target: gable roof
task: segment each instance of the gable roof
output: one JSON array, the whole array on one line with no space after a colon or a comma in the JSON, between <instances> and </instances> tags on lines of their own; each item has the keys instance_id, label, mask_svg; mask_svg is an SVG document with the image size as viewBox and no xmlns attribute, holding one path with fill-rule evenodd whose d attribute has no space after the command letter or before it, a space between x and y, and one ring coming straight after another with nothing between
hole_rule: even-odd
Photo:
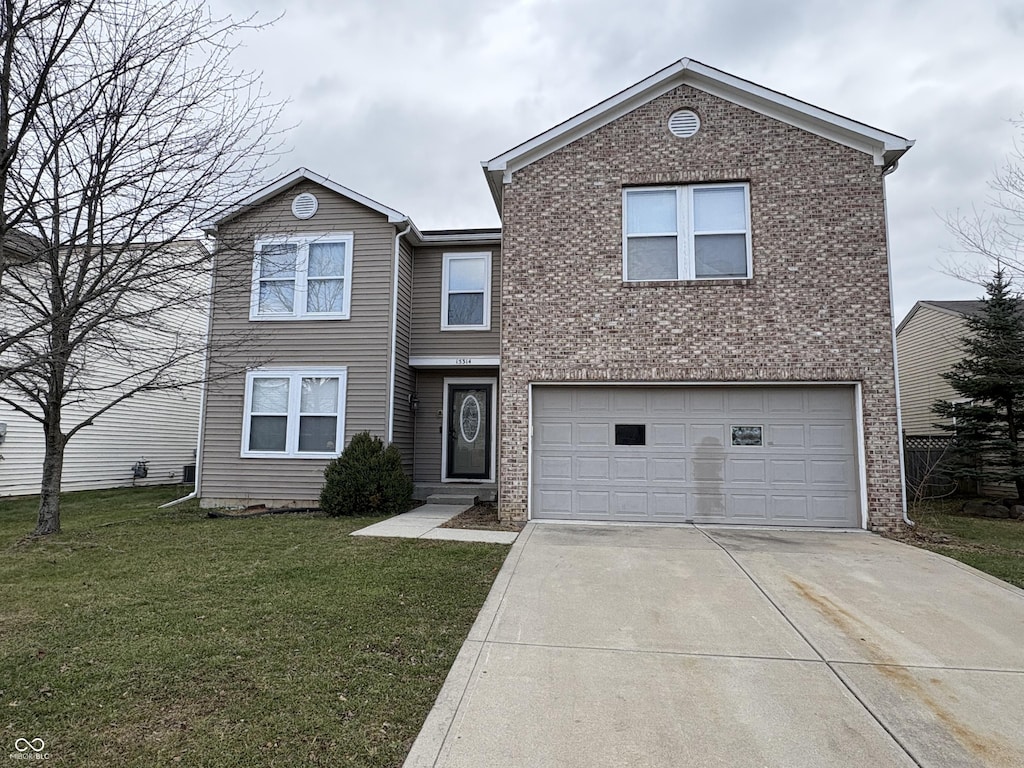
<instances>
[{"instance_id":1,"label":"gable roof","mask_svg":"<svg viewBox=\"0 0 1024 768\"><path fill-rule=\"evenodd\" d=\"M202 224L201 228L209 234L215 233L220 225L255 207L304 180L311 181L330 190L365 206L387 217L389 223L403 223L411 220L408 216L310 170L301 167L279 178L220 214L216 219Z\"/></svg>"},{"instance_id":2,"label":"gable roof","mask_svg":"<svg viewBox=\"0 0 1024 768\"><path fill-rule=\"evenodd\" d=\"M735 76L688 58L683 58L643 80L548 130L482 164L493 196L500 212L503 183L508 182L514 172L592 132L681 85L688 85L739 105L873 156L876 164L886 169L895 166L902 155L913 145L914 141L861 123Z\"/></svg>"},{"instance_id":3,"label":"gable roof","mask_svg":"<svg viewBox=\"0 0 1024 768\"><path fill-rule=\"evenodd\" d=\"M984 300L961 300L957 301L918 301L896 328L897 335L902 329L918 312L921 308L925 307L933 309L946 314L953 314L965 317L976 315L981 312L985 304Z\"/></svg>"}]
</instances>

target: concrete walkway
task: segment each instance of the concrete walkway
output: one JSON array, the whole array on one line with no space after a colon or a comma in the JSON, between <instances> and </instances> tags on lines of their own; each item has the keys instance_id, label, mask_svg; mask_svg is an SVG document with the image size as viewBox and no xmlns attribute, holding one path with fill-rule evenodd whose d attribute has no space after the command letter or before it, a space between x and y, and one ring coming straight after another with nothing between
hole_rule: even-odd
<instances>
[{"instance_id":1,"label":"concrete walkway","mask_svg":"<svg viewBox=\"0 0 1024 768\"><path fill-rule=\"evenodd\" d=\"M442 504L425 504L407 513L401 514L353 532L353 536L369 536L413 538L508 544L513 543L519 534L515 532L445 528L438 527L472 507Z\"/></svg>"},{"instance_id":2,"label":"concrete walkway","mask_svg":"<svg viewBox=\"0 0 1024 768\"><path fill-rule=\"evenodd\" d=\"M407 760L408 768L691 766L817 768L829 766L1024 766L1024 592L948 559L869 534L649 527L530 524L516 542Z\"/></svg>"}]
</instances>

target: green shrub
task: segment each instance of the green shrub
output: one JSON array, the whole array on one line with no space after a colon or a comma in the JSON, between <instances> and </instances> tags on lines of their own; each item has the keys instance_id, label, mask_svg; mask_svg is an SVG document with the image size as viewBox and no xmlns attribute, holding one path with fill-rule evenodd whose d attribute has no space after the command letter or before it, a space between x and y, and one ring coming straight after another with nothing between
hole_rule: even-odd
<instances>
[{"instance_id":1,"label":"green shrub","mask_svg":"<svg viewBox=\"0 0 1024 768\"><path fill-rule=\"evenodd\" d=\"M325 482L320 495L320 508L330 516L392 515L408 511L411 502L413 484L403 471L400 451L393 445L385 446L381 439L363 431L355 435L339 457L330 462L324 472Z\"/></svg>"}]
</instances>

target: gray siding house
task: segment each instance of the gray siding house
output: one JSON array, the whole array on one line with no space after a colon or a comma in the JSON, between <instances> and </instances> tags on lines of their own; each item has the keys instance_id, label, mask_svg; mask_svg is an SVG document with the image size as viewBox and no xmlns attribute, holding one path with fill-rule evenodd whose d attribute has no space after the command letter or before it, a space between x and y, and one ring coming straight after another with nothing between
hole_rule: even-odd
<instances>
[{"instance_id":1,"label":"gray siding house","mask_svg":"<svg viewBox=\"0 0 1024 768\"><path fill-rule=\"evenodd\" d=\"M472 484L484 497L496 491L502 518L687 522L892 529L904 513L883 183L912 142L685 58L592 108L484 163L484 173L503 222L500 230L420 231L407 216L307 170L295 171L238 205L210 227L219 244L213 334L244 334L256 341L237 352L253 356L244 375L215 376L223 361L213 360L206 399L198 490L204 504L314 504L325 464L353 433L366 429L399 446L421 494L446 484Z\"/></svg>"}]
</instances>

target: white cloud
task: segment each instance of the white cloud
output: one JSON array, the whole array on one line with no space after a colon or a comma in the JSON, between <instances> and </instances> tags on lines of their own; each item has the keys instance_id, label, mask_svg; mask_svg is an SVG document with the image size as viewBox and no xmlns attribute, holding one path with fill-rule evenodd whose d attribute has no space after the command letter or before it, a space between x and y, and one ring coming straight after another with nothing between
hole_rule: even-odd
<instances>
[{"instance_id":1,"label":"white cloud","mask_svg":"<svg viewBox=\"0 0 1024 768\"><path fill-rule=\"evenodd\" d=\"M284 121L299 126L287 137L294 150L279 162L280 173L302 164L413 216L421 227L492 226L498 221L478 163L527 139L685 55L836 112L919 141L887 182L897 321L917 300L977 297L979 289L944 275L937 266L954 244L939 215L984 203L993 171L1011 148L1015 132L1008 119L1023 113L1024 13L1015 1L966 4L959 0L834 0L827 2L784 0L663 0L461 1L306 0L288 3L285 16L270 28L251 37L241 57L244 64L263 71L272 95L291 100ZM251 0L214 0L218 9L244 16L255 8ZM285 0L260 0L260 18L267 20L285 11Z\"/></svg>"}]
</instances>

